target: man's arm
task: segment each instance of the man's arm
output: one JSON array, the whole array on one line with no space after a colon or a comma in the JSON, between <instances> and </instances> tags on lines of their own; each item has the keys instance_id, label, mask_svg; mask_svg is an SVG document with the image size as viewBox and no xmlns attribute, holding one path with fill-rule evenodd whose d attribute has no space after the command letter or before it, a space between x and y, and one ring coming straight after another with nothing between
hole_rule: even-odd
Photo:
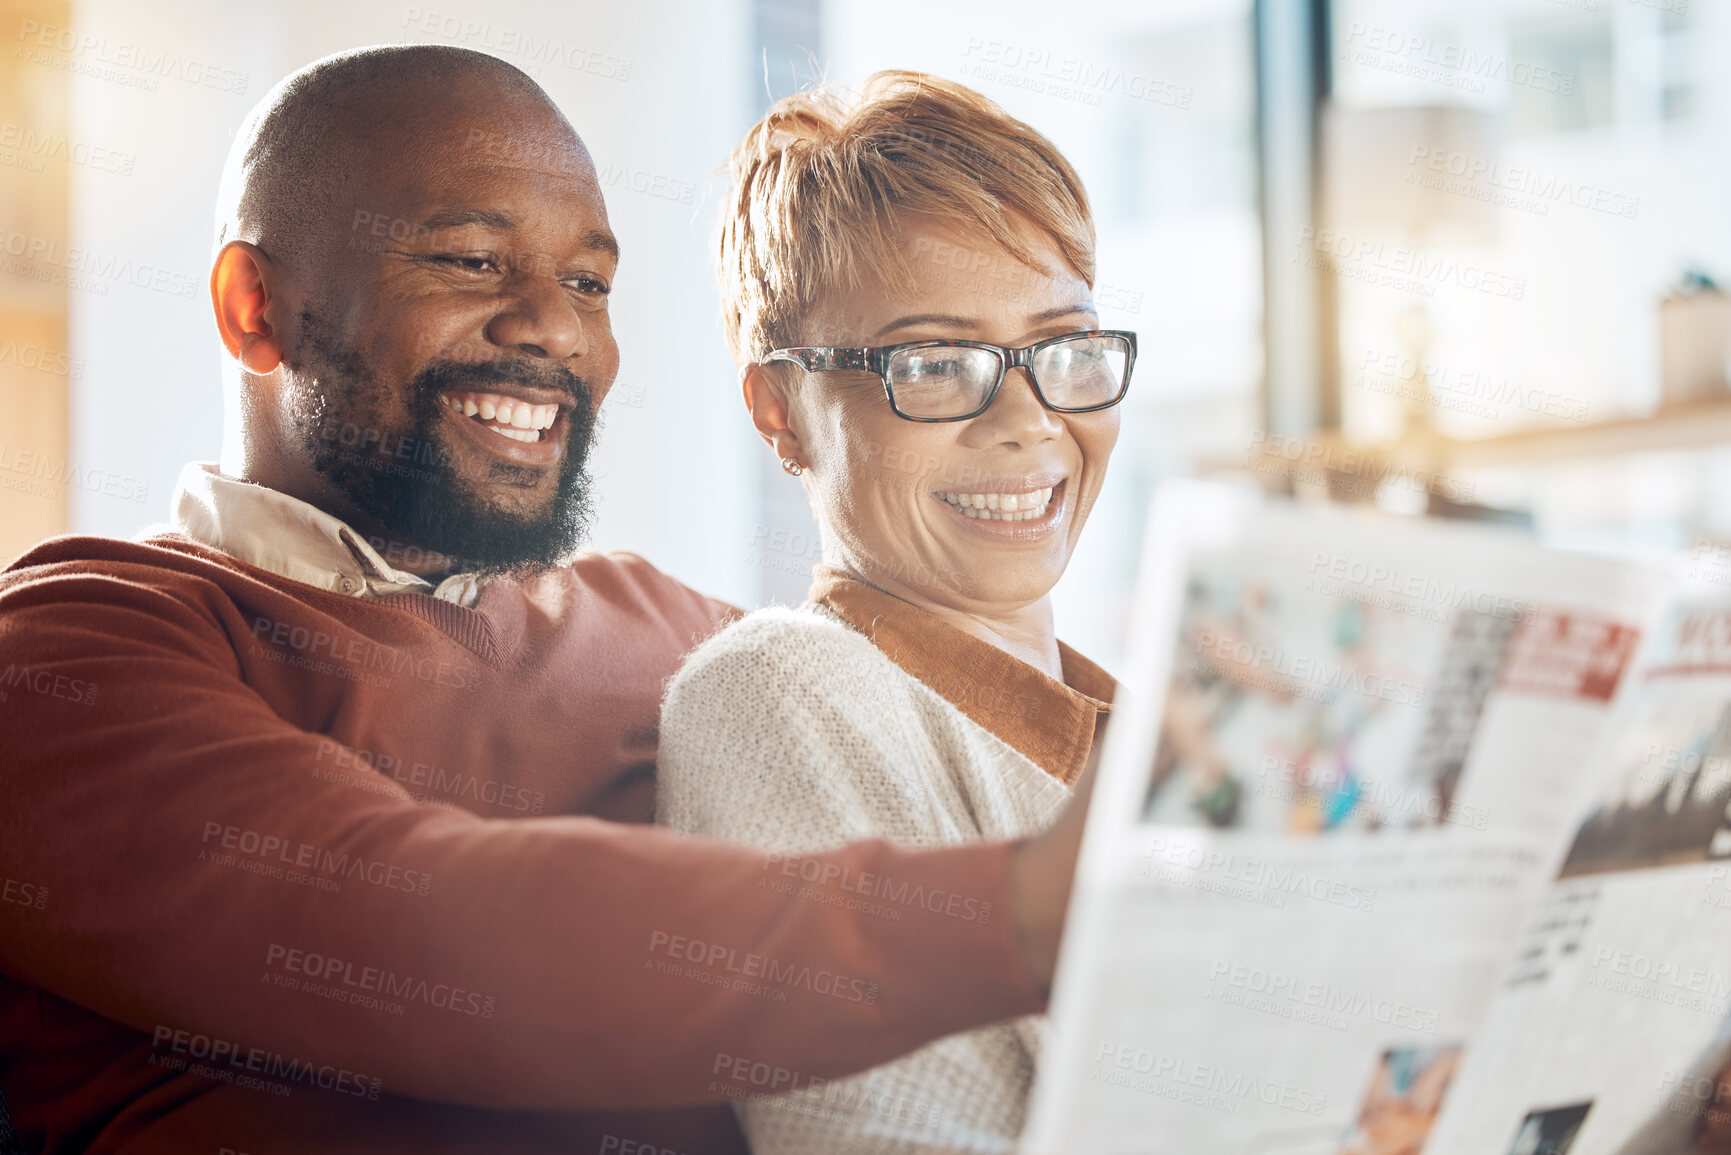
<instances>
[{"instance_id":1,"label":"man's arm","mask_svg":"<svg viewBox=\"0 0 1731 1155\"><path fill-rule=\"evenodd\" d=\"M172 1044L181 1031L291 1062L329 1064L381 1080L383 1091L490 1107L550 1109L651 1106L716 1099L720 1065L741 1058L824 1078L891 1058L942 1034L1038 1009L1040 997L1007 919L983 926L913 909L896 922L777 892L759 852L582 818L498 820L418 805L388 779L317 758L323 736L288 725L241 681L220 615L140 582L64 572L0 590L0 666L49 674L48 691L10 689L0 710L9 749L0 776L0 871L49 895L41 910L0 904L0 971ZM815 857L825 878L869 872L1023 907L1014 920L1036 973L1049 974L1060 841L913 852L874 842ZM277 983L293 950L300 980L316 955L327 988L365 992L404 1004L403 1014L377 1013ZM335 891L304 881L332 862L365 863ZM55 694L75 681L97 687L94 702Z\"/></svg>"},{"instance_id":2,"label":"man's arm","mask_svg":"<svg viewBox=\"0 0 1731 1155\"><path fill-rule=\"evenodd\" d=\"M1098 746L1057 823L1039 836L1015 843L1010 857L1007 882L1009 908L1020 955L1044 995L1050 993L1089 802L1097 772Z\"/></svg>"}]
</instances>

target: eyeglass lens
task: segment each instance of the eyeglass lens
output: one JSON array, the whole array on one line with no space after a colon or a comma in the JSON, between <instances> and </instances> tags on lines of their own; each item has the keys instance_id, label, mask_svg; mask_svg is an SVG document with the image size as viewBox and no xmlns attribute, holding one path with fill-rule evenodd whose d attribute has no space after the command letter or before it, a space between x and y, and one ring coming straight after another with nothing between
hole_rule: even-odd
<instances>
[{"instance_id":1,"label":"eyeglass lens","mask_svg":"<svg viewBox=\"0 0 1731 1155\"><path fill-rule=\"evenodd\" d=\"M993 350L960 346L932 346L898 351L888 362L888 383L897 408L906 416L920 418L958 417L980 411L999 377L1003 361ZM1037 350L1032 359L1032 372L1038 388L1053 409L1084 409L1106 404L1118 396L1124 385L1129 355L1127 342L1117 337L1078 337L1056 342Z\"/></svg>"}]
</instances>

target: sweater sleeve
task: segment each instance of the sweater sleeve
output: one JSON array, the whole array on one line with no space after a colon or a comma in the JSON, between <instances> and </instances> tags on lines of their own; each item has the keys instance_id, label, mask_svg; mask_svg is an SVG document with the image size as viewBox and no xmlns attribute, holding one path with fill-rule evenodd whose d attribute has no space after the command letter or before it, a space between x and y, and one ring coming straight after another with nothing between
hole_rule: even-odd
<instances>
[{"instance_id":1,"label":"sweater sleeve","mask_svg":"<svg viewBox=\"0 0 1731 1155\"><path fill-rule=\"evenodd\" d=\"M757 615L719 636L693 656L672 683L663 708L659 820L685 832L740 841L775 852L801 869L782 871L782 884L809 902L834 900L806 880L818 877L803 858L858 838L884 834L928 845L967 836L966 805L943 761L959 752L933 744L925 734L899 672L862 666L851 652L870 645L841 626L789 617L783 612ZM1009 1152L1019 1135L1033 1073L1031 1022L998 1025L952 1036L856 1077L779 1087L739 1087L734 1102L755 1155L931 1155L936 1152ZM883 922L906 917L905 893L876 879L855 879L849 889L850 905ZM993 918L992 912L942 894L926 900L957 919Z\"/></svg>"},{"instance_id":2,"label":"sweater sleeve","mask_svg":"<svg viewBox=\"0 0 1731 1155\"><path fill-rule=\"evenodd\" d=\"M1002 920L982 925L915 911L893 923L770 890L767 859L758 851L577 817L497 819L416 804L396 783L375 776L358 790L345 769L309 776L325 737L288 724L240 679L231 640L198 594L88 569L47 567L44 573L0 585L0 660L10 687L0 698L0 875L30 887L35 905L0 904L0 974L142 1031L140 1046L203 1038L205 1051L231 1064L294 1063L344 1070L390 1093L486 1107L558 1110L650 1107L724 1099L716 1071L739 1059L825 1078L881 1062L945 1032L1033 1010L1038 999ZM819 856L823 872L871 872L1003 901L1006 845L915 852L872 841ZM448 993L403 1015L383 1015L272 986L266 965L286 951L317 952L332 984L373 970ZM238 848L250 862L294 864L307 853L350 856L383 881L328 891L221 861ZM750 989L768 970L780 984L776 1001Z\"/></svg>"}]
</instances>

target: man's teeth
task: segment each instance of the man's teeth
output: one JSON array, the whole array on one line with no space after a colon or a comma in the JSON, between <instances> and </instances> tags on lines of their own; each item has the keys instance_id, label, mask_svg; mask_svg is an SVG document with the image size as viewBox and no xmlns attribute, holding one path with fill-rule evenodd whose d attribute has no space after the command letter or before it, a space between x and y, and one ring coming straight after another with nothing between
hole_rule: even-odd
<instances>
[{"instance_id":1,"label":"man's teeth","mask_svg":"<svg viewBox=\"0 0 1731 1155\"><path fill-rule=\"evenodd\" d=\"M986 520L1017 521L1037 519L1045 515L1054 487L1047 487L1036 491L1021 493L966 493L946 492L936 495L969 517Z\"/></svg>"},{"instance_id":2,"label":"man's teeth","mask_svg":"<svg viewBox=\"0 0 1731 1155\"><path fill-rule=\"evenodd\" d=\"M532 442L540 440L542 430L551 428L558 418L559 408L557 404L532 405L519 399L503 395L465 392L440 394L441 403L454 411L483 422L497 422L487 426L492 432L517 441Z\"/></svg>"}]
</instances>

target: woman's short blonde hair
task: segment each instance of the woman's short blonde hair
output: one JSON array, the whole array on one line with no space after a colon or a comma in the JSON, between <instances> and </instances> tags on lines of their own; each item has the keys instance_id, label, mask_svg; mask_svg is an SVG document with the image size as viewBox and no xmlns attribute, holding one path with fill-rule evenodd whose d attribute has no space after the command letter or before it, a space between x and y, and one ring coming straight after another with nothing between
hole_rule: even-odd
<instances>
[{"instance_id":1,"label":"woman's short blonde hair","mask_svg":"<svg viewBox=\"0 0 1731 1155\"><path fill-rule=\"evenodd\" d=\"M726 339L737 364L756 361L772 349L800 342L795 328L811 307L835 289L858 287L867 269L896 286L910 283L911 267L899 246L896 225L902 217L933 217L965 236L992 243L1038 273L1049 274L1021 234L1028 225L1052 238L1056 250L1087 284L1093 285L1095 233L1086 195L1075 171L1050 141L973 89L916 71L885 71L873 75L851 103L829 88L800 94L778 101L731 154L731 189L723 206L718 264Z\"/></svg>"}]
</instances>

